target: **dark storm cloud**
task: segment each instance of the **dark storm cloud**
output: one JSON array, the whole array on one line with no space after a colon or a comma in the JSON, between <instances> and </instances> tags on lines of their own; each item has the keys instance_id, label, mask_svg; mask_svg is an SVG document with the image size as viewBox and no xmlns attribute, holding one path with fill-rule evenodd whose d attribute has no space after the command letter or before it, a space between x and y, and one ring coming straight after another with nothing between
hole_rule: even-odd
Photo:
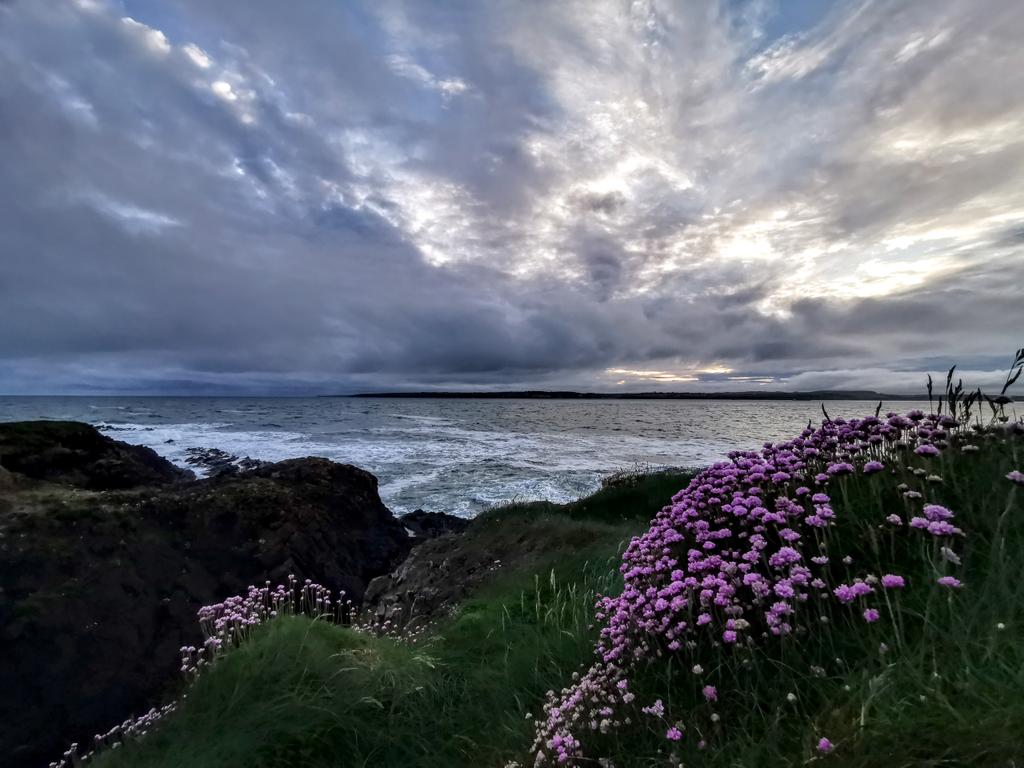
<instances>
[{"instance_id":1,"label":"dark storm cloud","mask_svg":"<svg viewBox=\"0 0 1024 768\"><path fill-rule=\"evenodd\" d=\"M1018 342L1024 316L1013 286L1024 284L1024 195L1018 182L1024 166L1023 14L1011 0L842 4L804 16L761 2L694 8L658 3L167 3L69 1L0 4L0 391L305 392L400 386L750 387L757 378L783 386L915 386L921 371L960 355L984 373Z\"/></svg>"}]
</instances>

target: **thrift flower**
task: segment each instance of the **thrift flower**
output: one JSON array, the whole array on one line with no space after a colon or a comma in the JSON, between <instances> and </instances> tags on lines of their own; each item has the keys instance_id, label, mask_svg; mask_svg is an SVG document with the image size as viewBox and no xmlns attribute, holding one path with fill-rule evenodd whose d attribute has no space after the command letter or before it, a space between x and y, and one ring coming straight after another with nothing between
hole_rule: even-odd
<instances>
[{"instance_id":1,"label":"thrift flower","mask_svg":"<svg viewBox=\"0 0 1024 768\"><path fill-rule=\"evenodd\" d=\"M958 588L962 587L962 582L958 579L952 576L944 576L937 579L937 584L950 588Z\"/></svg>"},{"instance_id":2,"label":"thrift flower","mask_svg":"<svg viewBox=\"0 0 1024 768\"><path fill-rule=\"evenodd\" d=\"M1014 470L1007 474L1006 478L1012 482L1018 485L1024 485L1024 473L1017 470Z\"/></svg>"},{"instance_id":3,"label":"thrift flower","mask_svg":"<svg viewBox=\"0 0 1024 768\"><path fill-rule=\"evenodd\" d=\"M873 623L877 621L880 617L879 611L873 608L867 608L863 613L863 617L867 623Z\"/></svg>"},{"instance_id":4,"label":"thrift flower","mask_svg":"<svg viewBox=\"0 0 1024 768\"><path fill-rule=\"evenodd\" d=\"M833 750L834 746L830 740L822 736L817 745L817 749L820 753L827 754Z\"/></svg>"},{"instance_id":5,"label":"thrift flower","mask_svg":"<svg viewBox=\"0 0 1024 768\"><path fill-rule=\"evenodd\" d=\"M682 733L680 729L674 726L668 729L666 733L666 739L674 741L679 741L682 737Z\"/></svg>"},{"instance_id":6,"label":"thrift flower","mask_svg":"<svg viewBox=\"0 0 1024 768\"><path fill-rule=\"evenodd\" d=\"M641 711L647 714L659 717L663 716L665 710L661 699L657 699L653 704L647 707L643 707Z\"/></svg>"},{"instance_id":7,"label":"thrift flower","mask_svg":"<svg viewBox=\"0 0 1024 768\"><path fill-rule=\"evenodd\" d=\"M888 589L899 588L903 588L905 585L905 581L903 577L899 575L889 574L882 575L881 582L883 587Z\"/></svg>"}]
</instances>

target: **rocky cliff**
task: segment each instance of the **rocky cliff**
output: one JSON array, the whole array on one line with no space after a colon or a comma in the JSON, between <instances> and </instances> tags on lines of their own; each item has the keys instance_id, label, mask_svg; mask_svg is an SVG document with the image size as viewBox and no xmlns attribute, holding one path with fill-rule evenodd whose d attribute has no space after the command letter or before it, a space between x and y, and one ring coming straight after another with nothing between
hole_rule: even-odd
<instances>
[{"instance_id":1,"label":"rocky cliff","mask_svg":"<svg viewBox=\"0 0 1024 768\"><path fill-rule=\"evenodd\" d=\"M0 689L0 753L6 766L46 765L73 739L81 740L155 704L177 679L178 647L199 641L196 608L244 590L248 584L283 579L290 573L341 589L358 600L372 579L393 569L423 535L421 520L412 530L394 517L379 499L376 477L356 467L313 457L263 465L251 471L198 481L148 449L111 440L88 425L64 422L0 423L0 657Z\"/></svg>"}]
</instances>

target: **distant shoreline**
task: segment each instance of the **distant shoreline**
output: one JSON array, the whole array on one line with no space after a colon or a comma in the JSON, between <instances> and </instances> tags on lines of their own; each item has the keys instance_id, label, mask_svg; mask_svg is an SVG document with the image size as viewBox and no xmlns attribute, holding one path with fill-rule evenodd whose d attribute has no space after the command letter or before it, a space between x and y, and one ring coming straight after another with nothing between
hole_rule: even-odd
<instances>
[{"instance_id":1,"label":"distant shoreline","mask_svg":"<svg viewBox=\"0 0 1024 768\"><path fill-rule=\"evenodd\" d=\"M872 401L927 401L927 394L899 394L883 393L867 390L828 390L795 392L775 391L760 392L756 391L706 393L698 392L594 393L590 392L525 390L521 391L487 392L434 392L430 391L404 392L361 393L349 395L322 395L322 397L416 399L537 399L582 400L768 400L791 401L826 401L849 400Z\"/></svg>"}]
</instances>

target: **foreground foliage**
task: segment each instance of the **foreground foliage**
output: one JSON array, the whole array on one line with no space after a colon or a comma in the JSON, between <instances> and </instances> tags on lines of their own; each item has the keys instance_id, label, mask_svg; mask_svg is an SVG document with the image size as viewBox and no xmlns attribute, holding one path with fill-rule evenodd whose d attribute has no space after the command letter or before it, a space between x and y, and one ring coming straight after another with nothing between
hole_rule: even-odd
<instances>
[{"instance_id":1,"label":"foreground foliage","mask_svg":"<svg viewBox=\"0 0 1024 768\"><path fill-rule=\"evenodd\" d=\"M1024 760L1024 481L1024 427L1010 418L983 426L948 412L828 422L792 443L742 455L701 475L658 513L685 478L644 478L567 507L523 504L488 513L477 524L563 541L562 548L517 570L504 570L450 619L410 642L294 615L254 623L243 642L218 656L187 688L176 709L148 732L92 759L101 766L472 766L543 762L613 766L751 766L820 763L824 766L1015 766ZM707 511L709 487L737 509ZM584 549L565 551L576 527L587 528Z\"/></svg>"}]
</instances>

